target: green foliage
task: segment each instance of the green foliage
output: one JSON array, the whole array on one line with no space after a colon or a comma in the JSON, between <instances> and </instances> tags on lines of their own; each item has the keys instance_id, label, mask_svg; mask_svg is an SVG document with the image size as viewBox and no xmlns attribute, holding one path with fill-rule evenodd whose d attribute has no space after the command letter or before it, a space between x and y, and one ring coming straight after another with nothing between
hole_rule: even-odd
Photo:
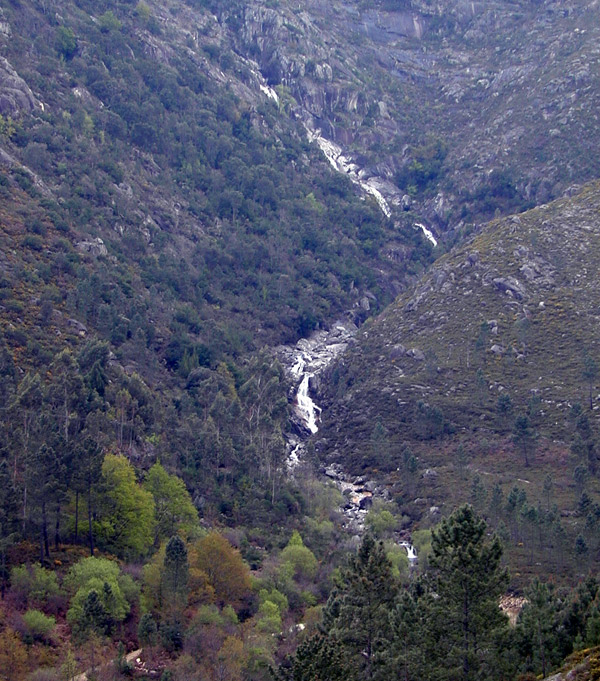
<instances>
[{"instance_id":1,"label":"green foliage","mask_svg":"<svg viewBox=\"0 0 600 681\"><path fill-rule=\"evenodd\" d=\"M157 463L150 468L143 484L144 489L150 492L154 498L155 516L155 545L174 534L180 529L187 535L198 522L198 515L183 481L175 475L168 474L161 464Z\"/></svg>"},{"instance_id":2,"label":"green foliage","mask_svg":"<svg viewBox=\"0 0 600 681\"><path fill-rule=\"evenodd\" d=\"M313 553L305 546L299 533L295 530L287 545L282 551L280 555L280 560L284 571L289 571L295 578L311 579L315 576L318 565L317 560Z\"/></svg>"},{"instance_id":3,"label":"green foliage","mask_svg":"<svg viewBox=\"0 0 600 681\"><path fill-rule=\"evenodd\" d=\"M158 628L155 620L151 613L144 613L140 619L138 627L138 636L140 643L144 646L155 646L158 641Z\"/></svg>"},{"instance_id":4,"label":"green foliage","mask_svg":"<svg viewBox=\"0 0 600 681\"><path fill-rule=\"evenodd\" d=\"M162 582L162 593L170 610L171 609L175 612L182 612L187 605L188 593L188 588L189 568L187 556L187 549L182 539L177 536L173 536L166 545L164 561L164 570Z\"/></svg>"},{"instance_id":5,"label":"green foliage","mask_svg":"<svg viewBox=\"0 0 600 681\"><path fill-rule=\"evenodd\" d=\"M85 637L92 633L102 635L109 634L117 623L123 621L129 612L132 604L136 601L139 593L129 576L122 575L117 563L103 558L90 557L81 560L70 569L64 583L66 589L73 594L67 614L67 619L77 636Z\"/></svg>"},{"instance_id":6,"label":"green foliage","mask_svg":"<svg viewBox=\"0 0 600 681\"><path fill-rule=\"evenodd\" d=\"M67 60L72 59L76 53L78 44L74 33L72 29L64 26L58 26L56 33L56 40L55 45L58 53Z\"/></svg>"},{"instance_id":7,"label":"green foliage","mask_svg":"<svg viewBox=\"0 0 600 681\"><path fill-rule=\"evenodd\" d=\"M551 669L555 668L569 651L566 634L560 624L562 603L554 585L541 582L536 579L531 584L526 594L527 601L519 617L516 629L517 644L522 656L526 656L535 674L541 673L544 678Z\"/></svg>"},{"instance_id":8,"label":"green foliage","mask_svg":"<svg viewBox=\"0 0 600 681\"><path fill-rule=\"evenodd\" d=\"M148 552L154 541L154 501L151 493L138 486L133 467L124 456L107 454L102 465L102 489L100 520L96 526L96 536L108 549L120 555L142 556Z\"/></svg>"},{"instance_id":9,"label":"green foliage","mask_svg":"<svg viewBox=\"0 0 600 681\"><path fill-rule=\"evenodd\" d=\"M348 667L343 648L333 638L319 633L300 644L294 656L288 659L285 664L273 673L276 681L314 681L318 679L327 679L327 681L346 681L348 677Z\"/></svg>"},{"instance_id":10,"label":"green foliage","mask_svg":"<svg viewBox=\"0 0 600 681\"><path fill-rule=\"evenodd\" d=\"M372 509L368 512L365 523L376 538L383 538L389 535L397 526L397 520L389 510L385 508L378 510Z\"/></svg>"},{"instance_id":11,"label":"green foliage","mask_svg":"<svg viewBox=\"0 0 600 681\"><path fill-rule=\"evenodd\" d=\"M442 170L443 163L447 154L447 146L444 141L432 135L423 145L410 148L411 160L395 177L396 184L410 194L414 194L425 191L428 187L436 182Z\"/></svg>"},{"instance_id":12,"label":"green foliage","mask_svg":"<svg viewBox=\"0 0 600 681\"><path fill-rule=\"evenodd\" d=\"M46 604L50 598L59 594L60 590L56 573L46 569L37 564L27 566L25 565L12 567L10 580L12 589L22 594L25 598L27 603L38 605L38 606Z\"/></svg>"},{"instance_id":13,"label":"green foliage","mask_svg":"<svg viewBox=\"0 0 600 681\"><path fill-rule=\"evenodd\" d=\"M432 616L434 626L445 633L443 642L437 649L437 660L443 659L450 678L478 679L485 669L492 668L494 662L488 647L499 629L505 625L505 619L498 607L498 601L508 582L507 572L501 567L502 550L498 538L487 539L485 522L477 517L470 506L463 506L442 522L432 534L432 553L430 561L435 577L435 588L438 598L433 605Z\"/></svg>"},{"instance_id":14,"label":"green foliage","mask_svg":"<svg viewBox=\"0 0 600 681\"><path fill-rule=\"evenodd\" d=\"M347 666L360 678L370 679L376 677L379 663L379 654L389 636L389 625L388 612L394 605L397 595L397 583L392 574L392 565L387 556L382 543L378 543L369 535L365 535L357 554L351 557L347 566L341 571L337 586L330 598L324 614L324 628L331 640L337 640L342 647Z\"/></svg>"},{"instance_id":15,"label":"green foliage","mask_svg":"<svg viewBox=\"0 0 600 681\"><path fill-rule=\"evenodd\" d=\"M30 642L37 641L46 641L50 636L55 627L56 621L53 616L48 616L38 610L28 610L23 616L23 620L26 630L26 637Z\"/></svg>"}]
</instances>

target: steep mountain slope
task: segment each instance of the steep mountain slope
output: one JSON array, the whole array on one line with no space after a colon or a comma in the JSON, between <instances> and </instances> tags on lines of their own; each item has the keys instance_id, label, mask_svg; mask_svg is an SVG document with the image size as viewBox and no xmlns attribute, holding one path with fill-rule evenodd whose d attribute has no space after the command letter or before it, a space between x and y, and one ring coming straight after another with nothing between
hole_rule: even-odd
<instances>
[{"instance_id":1,"label":"steep mountain slope","mask_svg":"<svg viewBox=\"0 0 600 681\"><path fill-rule=\"evenodd\" d=\"M230 498L243 488L245 502L254 494L245 476L252 475L266 505L274 503L276 480L285 478L283 432L287 418L283 372L265 355L255 356L262 347L292 342L348 312L359 323L413 283L433 259L432 246L417 227L422 221L447 241L435 254L477 229L474 224L563 193L571 184L597 175L597 6L584 3L341 2L199 2L16 1L3 7L0 25L0 190L3 194L0 325L19 379L30 369L50 380L53 357L65 346L84 363L78 368L93 382L80 346L102 339L110 389L99 400L113 430L107 439L146 464L165 453L201 499L204 487L229 519L235 516ZM491 427L500 385L521 405L537 389L552 433L562 433L566 403L583 384L569 345L553 380L522 378L520 364L546 367L548 331L538 331L538 320L559 318L550 287L577 281L569 251L547 243L539 256L528 226L533 213L496 238L487 275L475 257L469 276L496 300L479 299L478 289L453 301L454 257L439 260L433 298L415 302L414 327L392 343L416 349L410 359L377 331L349 372L339 369L332 385L356 400L363 417L338 402L330 411L341 427L326 426L327 447L351 458L363 436L374 449L373 430L379 420L390 442L413 437L420 441L457 428L472 428L472 409L480 427ZM408 398L396 393L385 364L370 361L396 353L393 373L416 376ZM436 306L488 304L491 314L460 320L459 306L446 319ZM581 318L581 329L563 332L580 338L580 357L595 349L590 320ZM441 348L432 341L429 314L449 338ZM475 409L466 393L474 384L483 398ZM121 389L136 395L125 418ZM146 421L136 412L139 403L153 404ZM408 402L398 421L397 399ZM515 262L501 260L510 247Z\"/></svg>"},{"instance_id":2,"label":"steep mountain slope","mask_svg":"<svg viewBox=\"0 0 600 681\"><path fill-rule=\"evenodd\" d=\"M595 278L600 258L598 235L600 228L600 185L592 182L574 197L562 199L516 216L494 221L466 242L438 260L413 291L405 293L379 317L362 328L355 343L335 369L330 383L325 383L331 402L324 431L331 447L341 447L360 462L358 442L381 420L394 440L440 438L445 430L482 432L498 430L497 399L509 393L516 412L525 409L532 398L539 399L539 426L548 436L565 438L570 406L577 401L589 407L586 356L598 357L599 297ZM423 425L421 402L442 410L445 420ZM592 406L597 407L595 391Z\"/></svg>"},{"instance_id":3,"label":"steep mountain slope","mask_svg":"<svg viewBox=\"0 0 600 681\"><path fill-rule=\"evenodd\" d=\"M282 2L268 4L218 3L211 5L238 50L254 56L271 86L282 85L293 98L289 104L309 129L340 145L345 153L393 204L428 218L440 231L456 229L463 221L476 221L543 202L560 195L571 182L594 178L598 174L597 155L592 151L598 125L596 106L598 70L598 8L594 3L522 2L469 3L465 2L323 2L316 0L300 7Z\"/></svg>"},{"instance_id":4,"label":"steep mountain slope","mask_svg":"<svg viewBox=\"0 0 600 681\"><path fill-rule=\"evenodd\" d=\"M496 220L436 262L413 290L402 295L377 318L364 324L354 343L321 379L323 420L314 444L323 461L339 464L352 474L386 483L401 511L425 528L458 502L471 501L505 537L512 563L518 565L516 577L550 569L562 573L566 565L582 574L598 554L597 522L600 517L597 443L598 421L598 333L600 301L597 284L600 222L600 183L583 186L579 193L515 216Z\"/></svg>"}]
</instances>

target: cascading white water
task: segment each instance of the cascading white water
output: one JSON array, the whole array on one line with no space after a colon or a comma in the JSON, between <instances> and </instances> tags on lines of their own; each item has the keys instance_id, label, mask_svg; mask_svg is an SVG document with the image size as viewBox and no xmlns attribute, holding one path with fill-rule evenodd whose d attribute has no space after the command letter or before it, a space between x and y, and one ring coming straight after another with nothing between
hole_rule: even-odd
<instances>
[{"instance_id":1,"label":"cascading white water","mask_svg":"<svg viewBox=\"0 0 600 681\"><path fill-rule=\"evenodd\" d=\"M322 409L316 405L309 394L310 380L314 375L310 373L305 373L303 378L299 386L297 394L297 404L298 410L302 416L305 424L313 435L318 431L317 421L318 417Z\"/></svg>"},{"instance_id":2,"label":"cascading white water","mask_svg":"<svg viewBox=\"0 0 600 681\"><path fill-rule=\"evenodd\" d=\"M310 386L310 381L314 374L310 372L305 371L308 359L304 352L301 352L297 359L296 363L292 368L292 372L295 376L302 377L296 395L296 410L302 421L308 430L314 435L318 430L318 417L321 412L321 408L316 405L309 394ZM297 456L297 452L298 446L295 450Z\"/></svg>"},{"instance_id":3,"label":"cascading white water","mask_svg":"<svg viewBox=\"0 0 600 681\"><path fill-rule=\"evenodd\" d=\"M420 228L424 235L432 244L435 247L438 243L431 230L427 228L424 224L420 223L415 223L415 227Z\"/></svg>"},{"instance_id":4,"label":"cascading white water","mask_svg":"<svg viewBox=\"0 0 600 681\"><path fill-rule=\"evenodd\" d=\"M347 157L343 155L341 147L329 140L321 136L320 129L314 132L306 128L310 140L315 141L329 162L335 170L348 176L354 183L358 185L367 193L373 196L377 202L381 210L387 218L391 218L391 210L386 200L374 183L372 178L365 180L362 175L362 171L359 171L358 166L352 162Z\"/></svg>"},{"instance_id":5,"label":"cascading white water","mask_svg":"<svg viewBox=\"0 0 600 681\"><path fill-rule=\"evenodd\" d=\"M402 541L398 544L402 547L407 551L407 555L410 567L414 567L416 564L418 559L416 550L413 545L406 541Z\"/></svg>"}]
</instances>

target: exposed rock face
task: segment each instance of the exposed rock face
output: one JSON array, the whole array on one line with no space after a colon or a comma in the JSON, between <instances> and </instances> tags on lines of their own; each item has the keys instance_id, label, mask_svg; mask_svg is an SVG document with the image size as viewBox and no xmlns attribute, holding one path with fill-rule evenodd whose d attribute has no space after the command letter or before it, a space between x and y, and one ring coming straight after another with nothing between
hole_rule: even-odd
<instances>
[{"instance_id":1,"label":"exposed rock face","mask_svg":"<svg viewBox=\"0 0 600 681\"><path fill-rule=\"evenodd\" d=\"M77 244L77 248L80 252L89 254L94 257L102 256L106 256L108 252L103 240L100 237L93 239L85 241L81 241Z\"/></svg>"},{"instance_id":2,"label":"exposed rock face","mask_svg":"<svg viewBox=\"0 0 600 681\"><path fill-rule=\"evenodd\" d=\"M4 57L0 57L0 113L4 116L17 116L21 114L28 113L39 107L40 109L40 104L34 96L31 90L25 81L20 77L12 66Z\"/></svg>"},{"instance_id":3,"label":"exposed rock face","mask_svg":"<svg viewBox=\"0 0 600 681\"><path fill-rule=\"evenodd\" d=\"M598 27L597 9L582 0L575 0L567 7L554 0L533 3L522 0L512 4L414 0L399 3L395 10L368 7L354 0L310 0L300 6L290 2L248 4L241 10L222 8L216 17L222 43L233 42L237 53L253 60L270 87L283 85L291 97L287 104L310 130L320 130L323 137L341 146L345 156L381 184L382 195L401 212L416 211L442 232L461 224L463 206L468 205L475 218L487 213L483 204L491 195L500 213L549 200L564 191L574 180L587 179L597 171L589 140L600 139L596 115L600 90L596 68ZM407 195L407 183L392 190L399 173L416 161L413 148L429 135L443 140L447 151L438 174L425 194Z\"/></svg>"}]
</instances>

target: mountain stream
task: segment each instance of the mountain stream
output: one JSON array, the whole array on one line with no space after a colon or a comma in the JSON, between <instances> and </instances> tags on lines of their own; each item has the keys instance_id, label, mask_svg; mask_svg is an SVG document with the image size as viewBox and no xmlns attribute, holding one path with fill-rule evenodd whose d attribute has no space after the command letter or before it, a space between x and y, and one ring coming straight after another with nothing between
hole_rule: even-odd
<instances>
[{"instance_id":1,"label":"mountain stream","mask_svg":"<svg viewBox=\"0 0 600 681\"><path fill-rule=\"evenodd\" d=\"M347 321L338 321L328 330L315 331L309 338L301 339L294 347L284 346L277 349L277 356L286 368L294 386L293 405L297 433L288 434L288 452L287 467L289 475L294 475L294 471L302 462L306 444L306 439L318 432L321 410L312 397L320 379L321 372L351 344L357 329L354 323ZM375 499L390 500L389 489L379 483L359 476L349 477L338 462L326 466L323 471L324 476L336 486L345 498L341 511L344 519L342 527L357 538L364 534L366 516ZM406 549L410 568L417 564L417 554L415 548L402 535L397 537L399 545Z\"/></svg>"}]
</instances>

